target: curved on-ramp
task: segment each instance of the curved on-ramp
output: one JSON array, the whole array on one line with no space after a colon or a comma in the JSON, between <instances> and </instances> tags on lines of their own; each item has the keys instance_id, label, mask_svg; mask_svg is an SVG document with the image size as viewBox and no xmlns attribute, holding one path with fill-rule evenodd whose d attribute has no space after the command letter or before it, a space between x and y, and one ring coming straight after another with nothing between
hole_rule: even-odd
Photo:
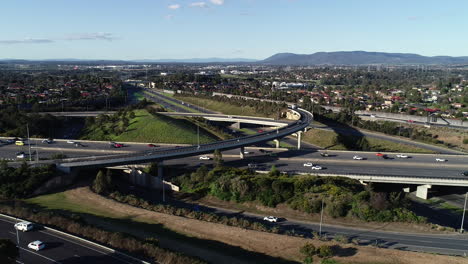
<instances>
[{"instance_id":1,"label":"curved on-ramp","mask_svg":"<svg viewBox=\"0 0 468 264\"><path fill-rule=\"evenodd\" d=\"M295 109L301 116L300 120L278 129L272 131L260 133L253 135L195 146L184 147L167 149L163 150L146 151L133 154L104 156L100 157L94 157L78 158L57 164L58 168L65 171L69 171L74 168L93 168L134 164L144 163L161 160L174 159L210 153L216 150L226 150L235 149L284 137L303 130L309 126L313 119L313 115L308 111L301 109Z\"/></svg>"}]
</instances>

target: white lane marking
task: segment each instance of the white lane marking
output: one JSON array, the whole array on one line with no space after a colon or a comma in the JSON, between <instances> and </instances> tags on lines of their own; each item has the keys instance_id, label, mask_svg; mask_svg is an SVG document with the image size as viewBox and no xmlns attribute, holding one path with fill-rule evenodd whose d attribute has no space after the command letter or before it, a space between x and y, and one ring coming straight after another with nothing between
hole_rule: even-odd
<instances>
[{"instance_id":1,"label":"white lane marking","mask_svg":"<svg viewBox=\"0 0 468 264\"><path fill-rule=\"evenodd\" d=\"M39 256L55 263L61 264L59 263L61 262L58 262L52 259L42 255L33 251L29 250L25 248L19 247L21 249L25 251Z\"/></svg>"},{"instance_id":2,"label":"white lane marking","mask_svg":"<svg viewBox=\"0 0 468 264\"><path fill-rule=\"evenodd\" d=\"M23 264L24 264L24 263L18 260L16 260L16 263Z\"/></svg>"},{"instance_id":3,"label":"white lane marking","mask_svg":"<svg viewBox=\"0 0 468 264\"><path fill-rule=\"evenodd\" d=\"M131 262L129 262L125 260L109 254L110 252L105 253L107 252L100 251L94 248L89 247L74 241L49 233L45 231L39 231L39 232L61 239L69 242L80 246L91 250L107 256L114 258L118 260L129 264L134 264Z\"/></svg>"},{"instance_id":4,"label":"white lane marking","mask_svg":"<svg viewBox=\"0 0 468 264\"><path fill-rule=\"evenodd\" d=\"M9 231L8 233L15 235L16 235L16 233Z\"/></svg>"}]
</instances>

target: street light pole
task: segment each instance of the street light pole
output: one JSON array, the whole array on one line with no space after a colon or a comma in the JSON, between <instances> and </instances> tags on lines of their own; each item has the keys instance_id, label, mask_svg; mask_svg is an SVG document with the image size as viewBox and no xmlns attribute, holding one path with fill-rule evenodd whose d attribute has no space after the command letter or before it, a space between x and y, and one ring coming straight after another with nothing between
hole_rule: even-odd
<instances>
[{"instance_id":1,"label":"street light pole","mask_svg":"<svg viewBox=\"0 0 468 264\"><path fill-rule=\"evenodd\" d=\"M319 227L319 235L321 238L322 234L322 228L323 216L324 204L324 200L322 197L321 210L320 224Z\"/></svg>"},{"instance_id":2,"label":"street light pole","mask_svg":"<svg viewBox=\"0 0 468 264\"><path fill-rule=\"evenodd\" d=\"M19 238L19 232L17 228L15 226L17 238L17 245L19 248L20 243ZM18 218L16 218L16 223L18 223Z\"/></svg>"},{"instance_id":3,"label":"street light pole","mask_svg":"<svg viewBox=\"0 0 468 264\"><path fill-rule=\"evenodd\" d=\"M465 214L467 201L468 197L468 191L465 195L465 199L463 211L462 220L461 224L460 233L463 233L464 229L463 230L464 222Z\"/></svg>"},{"instance_id":4,"label":"street light pole","mask_svg":"<svg viewBox=\"0 0 468 264\"><path fill-rule=\"evenodd\" d=\"M27 122L27 135L28 139L29 153L29 161L33 160L32 159L31 154L31 145L29 131L29 127Z\"/></svg>"}]
</instances>

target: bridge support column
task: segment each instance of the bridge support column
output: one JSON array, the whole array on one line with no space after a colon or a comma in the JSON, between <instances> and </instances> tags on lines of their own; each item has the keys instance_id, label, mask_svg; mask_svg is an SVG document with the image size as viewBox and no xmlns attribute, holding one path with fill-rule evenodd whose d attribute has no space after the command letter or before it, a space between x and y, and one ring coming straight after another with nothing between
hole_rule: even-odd
<instances>
[{"instance_id":1,"label":"bridge support column","mask_svg":"<svg viewBox=\"0 0 468 264\"><path fill-rule=\"evenodd\" d=\"M302 131L298 131L297 134L297 149L299 150L301 149L301 145L302 133L303 133Z\"/></svg>"},{"instance_id":2,"label":"bridge support column","mask_svg":"<svg viewBox=\"0 0 468 264\"><path fill-rule=\"evenodd\" d=\"M231 126L237 129L241 129L241 122L236 122L238 123L235 123Z\"/></svg>"},{"instance_id":3,"label":"bridge support column","mask_svg":"<svg viewBox=\"0 0 468 264\"><path fill-rule=\"evenodd\" d=\"M425 199L425 201L428 197L428 190L433 186L431 185L419 185L421 186L417 186L416 195L418 198Z\"/></svg>"},{"instance_id":4,"label":"bridge support column","mask_svg":"<svg viewBox=\"0 0 468 264\"><path fill-rule=\"evenodd\" d=\"M274 139L273 142L275 143L275 147L278 148L280 147L280 140L278 139Z\"/></svg>"},{"instance_id":5,"label":"bridge support column","mask_svg":"<svg viewBox=\"0 0 468 264\"><path fill-rule=\"evenodd\" d=\"M240 159L244 159L245 157L245 152L244 154L245 148L246 147L241 147L240 150Z\"/></svg>"},{"instance_id":6,"label":"bridge support column","mask_svg":"<svg viewBox=\"0 0 468 264\"><path fill-rule=\"evenodd\" d=\"M161 161L157 163L157 177L163 178L164 167L163 161Z\"/></svg>"}]
</instances>

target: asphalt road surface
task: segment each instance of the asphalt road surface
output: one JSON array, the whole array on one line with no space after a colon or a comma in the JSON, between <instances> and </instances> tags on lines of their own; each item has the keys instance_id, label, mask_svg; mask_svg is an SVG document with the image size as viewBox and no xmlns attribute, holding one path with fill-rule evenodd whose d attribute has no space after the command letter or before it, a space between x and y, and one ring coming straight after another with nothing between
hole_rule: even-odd
<instances>
[{"instance_id":1,"label":"asphalt road surface","mask_svg":"<svg viewBox=\"0 0 468 264\"><path fill-rule=\"evenodd\" d=\"M48 230L38 228L37 230L33 230L26 232L18 232L20 244L20 257L16 263L33 264L47 264L51 263L74 264L82 263L91 264L126 264L141 263L129 258L112 252L97 246ZM17 233L13 226L14 222L8 218L0 217L0 237L9 239L17 244ZM29 243L38 239L46 244L45 249L38 251L31 250L27 246Z\"/></svg>"},{"instance_id":2,"label":"asphalt road surface","mask_svg":"<svg viewBox=\"0 0 468 264\"><path fill-rule=\"evenodd\" d=\"M324 167L319 173L358 174L394 175L415 176L463 177L460 172L468 171L468 156L461 155L423 154L407 154L411 157L405 159L397 158L395 153L388 153L388 159L377 157L374 152L327 151L330 157L322 157L319 150L310 148L303 150L294 150L284 151L272 150L278 154L265 153L270 151L262 152L257 148L245 148L249 153L245 155L245 160L239 160L239 150L233 150L222 152L227 165L247 167L249 163L256 163L260 169L269 170L273 164L281 171L290 172L307 172L314 173L309 166L304 168L303 164L308 162ZM35 151L39 152L39 158L49 158L55 154L63 154L69 157L81 157L128 153L173 147L173 145L156 144L154 148L150 147L145 143L126 143L123 148L111 148L108 142L89 142L77 141L83 145L78 147L64 140L55 142L51 144L41 143L41 140L31 140L32 159L36 160ZM16 161L23 160L16 157L16 153L22 151L28 154L29 150L28 146L17 146L13 144L1 144L0 149L0 158ZM210 162L200 160L198 156L165 161L165 164L185 164L191 166ZM359 155L366 160L353 160L353 155ZM436 158L447 159L447 162L435 162Z\"/></svg>"}]
</instances>

